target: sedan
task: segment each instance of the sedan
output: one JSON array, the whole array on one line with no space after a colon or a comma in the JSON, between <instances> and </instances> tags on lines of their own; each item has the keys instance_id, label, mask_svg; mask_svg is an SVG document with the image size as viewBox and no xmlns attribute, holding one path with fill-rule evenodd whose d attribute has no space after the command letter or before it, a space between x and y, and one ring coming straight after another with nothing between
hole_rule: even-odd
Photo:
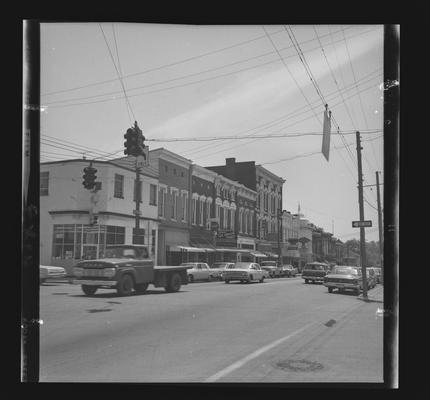
<instances>
[{"instance_id":1,"label":"sedan","mask_svg":"<svg viewBox=\"0 0 430 400\"><path fill-rule=\"evenodd\" d=\"M282 274L283 276L292 277L296 277L297 271L297 269L291 265L283 265L282 268Z\"/></svg>"},{"instance_id":2,"label":"sedan","mask_svg":"<svg viewBox=\"0 0 430 400\"><path fill-rule=\"evenodd\" d=\"M64 268L62 267L52 266L40 265L40 272L39 276L40 280L40 284L44 283L48 280L55 279L62 279L66 278L66 272Z\"/></svg>"},{"instance_id":3,"label":"sedan","mask_svg":"<svg viewBox=\"0 0 430 400\"><path fill-rule=\"evenodd\" d=\"M328 292L332 293L333 289L337 289L341 292L345 290L352 290L358 296L363 287L361 269L357 267L345 266L336 266L333 271L329 273L323 278L324 282L324 286L328 287Z\"/></svg>"},{"instance_id":4,"label":"sedan","mask_svg":"<svg viewBox=\"0 0 430 400\"><path fill-rule=\"evenodd\" d=\"M258 263L246 262L237 262L232 266L228 268L224 271L224 280L227 284L231 281L239 281L243 283L245 282L249 283L253 281L259 281L260 283L264 282L265 277L261 268Z\"/></svg>"},{"instance_id":5,"label":"sedan","mask_svg":"<svg viewBox=\"0 0 430 400\"><path fill-rule=\"evenodd\" d=\"M217 276L217 272L212 272L207 263L201 263L195 262L197 263L182 263L181 266L187 266L191 268L187 269L188 279L190 283L191 283L198 280L205 280L210 281Z\"/></svg>"}]
</instances>

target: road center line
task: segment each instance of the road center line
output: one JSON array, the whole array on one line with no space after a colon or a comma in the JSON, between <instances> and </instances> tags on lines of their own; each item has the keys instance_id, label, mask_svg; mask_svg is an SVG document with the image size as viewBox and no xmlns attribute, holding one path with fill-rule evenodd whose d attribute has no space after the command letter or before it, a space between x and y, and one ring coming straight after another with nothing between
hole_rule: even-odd
<instances>
[{"instance_id":1,"label":"road center line","mask_svg":"<svg viewBox=\"0 0 430 400\"><path fill-rule=\"evenodd\" d=\"M214 382L235 370L241 367L251 360L258 357L265 352L275 347L296 335L306 329L312 325L316 324L316 322L311 322L313 323L308 324L301 328L288 335L273 342L259 349L224 369L206 379L205 382Z\"/></svg>"}]
</instances>

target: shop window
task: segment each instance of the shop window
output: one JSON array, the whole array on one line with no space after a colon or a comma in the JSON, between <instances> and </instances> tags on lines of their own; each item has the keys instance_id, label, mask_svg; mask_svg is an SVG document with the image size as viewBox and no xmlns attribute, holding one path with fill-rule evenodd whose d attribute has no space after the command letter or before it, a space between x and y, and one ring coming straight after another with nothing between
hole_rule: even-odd
<instances>
[{"instance_id":1,"label":"shop window","mask_svg":"<svg viewBox=\"0 0 430 400\"><path fill-rule=\"evenodd\" d=\"M106 226L106 244L109 245L121 244L125 244L125 227L115 226ZM102 239L101 242L105 242Z\"/></svg>"}]
</instances>

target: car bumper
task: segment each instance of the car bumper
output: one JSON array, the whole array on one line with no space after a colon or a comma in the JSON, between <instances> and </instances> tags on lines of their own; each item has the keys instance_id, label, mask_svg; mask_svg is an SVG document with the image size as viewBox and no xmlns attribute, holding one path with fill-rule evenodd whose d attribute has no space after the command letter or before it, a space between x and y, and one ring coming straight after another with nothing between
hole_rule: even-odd
<instances>
[{"instance_id":1,"label":"car bumper","mask_svg":"<svg viewBox=\"0 0 430 400\"><path fill-rule=\"evenodd\" d=\"M358 289L361 287L357 284L349 283L331 282L324 282L324 286L331 288L346 289Z\"/></svg>"},{"instance_id":2,"label":"car bumper","mask_svg":"<svg viewBox=\"0 0 430 400\"><path fill-rule=\"evenodd\" d=\"M308 280L318 281L322 282L324 281L324 277L307 276L302 276L303 279Z\"/></svg>"},{"instance_id":3,"label":"car bumper","mask_svg":"<svg viewBox=\"0 0 430 400\"><path fill-rule=\"evenodd\" d=\"M73 279L73 284L85 285L92 286L108 286L112 287L117 285L117 281L94 280L93 280L75 279L74 281Z\"/></svg>"}]
</instances>

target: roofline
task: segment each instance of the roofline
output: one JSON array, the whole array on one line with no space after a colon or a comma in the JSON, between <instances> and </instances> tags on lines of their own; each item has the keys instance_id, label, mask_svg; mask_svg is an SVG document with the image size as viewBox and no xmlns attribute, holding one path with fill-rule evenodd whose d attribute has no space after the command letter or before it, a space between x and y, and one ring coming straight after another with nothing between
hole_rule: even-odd
<instances>
[{"instance_id":1,"label":"roofline","mask_svg":"<svg viewBox=\"0 0 430 400\"><path fill-rule=\"evenodd\" d=\"M133 172L137 172L134 169L126 167L125 166L114 163L114 160L110 161L93 160L81 159L68 159L70 160L66 160L52 161L40 163L40 165L61 164L77 162L87 163L90 162L94 164L106 164L114 166L118 168ZM140 170L140 174L146 176L153 178L158 179L158 175L142 172Z\"/></svg>"}]
</instances>

